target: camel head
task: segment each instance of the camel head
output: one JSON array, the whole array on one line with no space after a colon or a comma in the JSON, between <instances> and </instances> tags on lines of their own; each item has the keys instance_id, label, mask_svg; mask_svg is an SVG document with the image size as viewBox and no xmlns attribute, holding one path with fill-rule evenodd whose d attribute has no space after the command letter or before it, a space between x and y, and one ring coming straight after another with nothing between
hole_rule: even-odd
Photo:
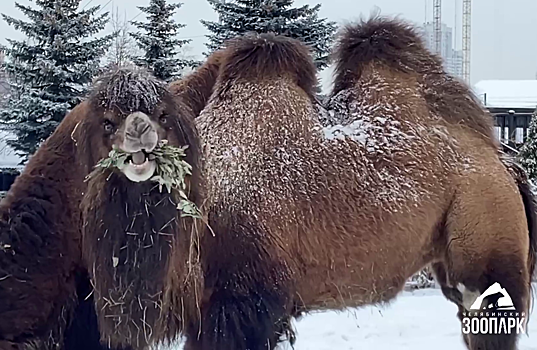
<instances>
[{"instance_id":1,"label":"camel head","mask_svg":"<svg viewBox=\"0 0 537 350\"><path fill-rule=\"evenodd\" d=\"M138 69L119 69L104 75L98 79L88 101L91 113L78 127L82 137L86 138L84 153L91 156L87 163L94 165L101 159L108 157L109 152L114 149L127 153L129 157L119 171L128 179L136 183L148 181L154 176L156 168L155 157L152 153L161 141L166 140L169 146L181 147L186 145L191 146L195 138L191 122L193 118L191 110L176 99L169 93L165 84L159 81L146 71Z\"/></svg>"}]
</instances>

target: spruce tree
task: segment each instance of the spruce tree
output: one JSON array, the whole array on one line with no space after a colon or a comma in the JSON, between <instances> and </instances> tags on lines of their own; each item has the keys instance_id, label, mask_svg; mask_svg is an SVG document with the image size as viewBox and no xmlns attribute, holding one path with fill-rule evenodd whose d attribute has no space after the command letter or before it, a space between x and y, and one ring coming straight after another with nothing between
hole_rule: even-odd
<instances>
[{"instance_id":1,"label":"spruce tree","mask_svg":"<svg viewBox=\"0 0 537 350\"><path fill-rule=\"evenodd\" d=\"M312 6L306 5L299 7L293 7L293 0L233 0L229 1L207 0L219 15L220 22L202 21L203 25L211 32L207 46L209 50L208 54L222 47L225 41L248 32L267 33L271 32L279 35L283 35L298 39L310 46L313 52L316 65L321 69L327 67L327 59L336 28L335 23L319 18L320 5Z\"/></svg>"},{"instance_id":2,"label":"spruce tree","mask_svg":"<svg viewBox=\"0 0 537 350\"><path fill-rule=\"evenodd\" d=\"M6 22L26 35L26 39L20 41L8 39L9 46L4 48L8 60L3 65L7 74L10 91L9 99L0 111L0 127L17 137L6 141L9 146L25 161L34 153L41 143L50 136L64 117L75 105L79 103L87 91L88 86L98 72L100 61L111 41L112 35L96 38L91 38L105 28L108 18L108 13L99 14L100 10L99 6L78 10L81 0L35 0L36 7L24 6L16 2L16 7L27 17L29 21L20 20L6 15L2 15Z\"/></svg>"},{"instance_id":3,"label":"spruce tree","mask_svg":"<svg viewBox=\"0 0 537 350\"><path fill-rule=\"evenodd\" d=\"M148 68L159 79L168 82L178 77L180 72L189 67L194 67L199 63L193 60L178 57L179 51L192 40L183 40L177 39L177 35L180 29L186 25L177 23L172 19L177 9L181 7L183 3L167 4L166 0L150 0L149 6L145 7L138 7L142 12L146 13L147 22L132 22L136 27L144 32L131 33L137 44L144 54L143 56L135 59L135 63L140 66Z\"/></svg>"},{"instance_id":4,"label":"spruce tree","mask_svg":"<svg viewBox=\"0 0 537 350\"><path fill-rule=\"evenodd\" d=\"M527 172L530 179L533 185L537 185L537 110L532 117L528 130L528 134L524 144L521 148L520 152L518 156L518 160Z\"/></svg>"}]
</instances>

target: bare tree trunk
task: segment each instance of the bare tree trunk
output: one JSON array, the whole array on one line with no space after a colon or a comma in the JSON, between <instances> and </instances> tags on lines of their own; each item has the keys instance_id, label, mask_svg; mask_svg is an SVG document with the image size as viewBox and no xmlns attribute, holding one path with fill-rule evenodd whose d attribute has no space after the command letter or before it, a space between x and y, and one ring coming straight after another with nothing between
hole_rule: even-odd
<instances>
[{"instance_id":1,"label":"bare tree trunk","mask_svg":"<svg viewBox=\"0 0 537 350\"><path fill-rule=\"evenodd\" d=\"M107 66L116 68L128 66L133 64L132 58L137 55L137 48L129 34L129 23L125 13L121 19L118 9L114 10L112 12L110 23L112 26L113 32L117 34L107 55Z\"/></svg>"}]
</instances>

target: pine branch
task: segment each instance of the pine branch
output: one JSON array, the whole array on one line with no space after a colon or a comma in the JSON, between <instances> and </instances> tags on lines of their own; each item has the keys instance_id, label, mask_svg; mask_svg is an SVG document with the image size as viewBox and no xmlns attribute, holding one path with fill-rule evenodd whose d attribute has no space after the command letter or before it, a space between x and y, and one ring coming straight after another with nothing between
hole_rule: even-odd
<instances>
[{"instance_id":1,"label":"pine branch","mask_svg":"<svg viewBox=\"0 0 537 350\"><path fill-rule=\"evenodd\" d=\"M186 154L185 152L188 146L180 147L169 146L164 139L151 153L155 158L156 166L155 175L149 180L158 183L159 191L162 192L165 187L169 194L174 190L179 194L180 200L178 204L177 209L181 211L181 217L186 217L201 218L201 213L195 204L188 199L185 177L192 175L192 166L185 161ZM116 168L120 170L125 168L129 154L116 148L109 152L109 157L99 161L96 166L96 172L100 169L112 169ZM86 181L96 175L93 171L88 177Z\"/></svg>"}]
</instances>

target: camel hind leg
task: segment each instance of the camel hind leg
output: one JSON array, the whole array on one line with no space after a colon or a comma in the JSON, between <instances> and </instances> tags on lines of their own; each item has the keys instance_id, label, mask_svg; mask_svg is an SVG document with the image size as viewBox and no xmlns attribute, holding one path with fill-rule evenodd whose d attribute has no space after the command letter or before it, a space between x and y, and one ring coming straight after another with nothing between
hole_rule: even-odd
<instances>
[{"instance_id":1,"label":"camel hind leg","mask_svg":"<svg viewBox=\"0 0 537 350\"><path fill-rule=\"evenodd\" d=\"M498 268L497 266L503 264L515 264L518 259L499 256L491 259L497 262L496 267L484 270L481 277L476 278L459 274L465 282L457 283L457 288L440 283L444 296L449 300L457 305L458 309L457 315L461 323L464 341L470 350L515 350L519 333L517 317L493 317L496 321L492 321L486 316L473 316L475 311L470 310L472 303L493 284L497 282L507 290L517 311L527 313L528 286L526 285L522 274L516 272L516 268ZM472 322L486 322L487 326L483 327L482 324L473 328ZM455 275L457 271L449 268L448 273ZM497 328L498 334L492 329L492 325ZM506 328L501 328L502 322L505 322ZM478 330L476 334L473 334L474 329ZM480 321L472 321L475 317ZM487 306L487 301L482 304Z\"/></svg>"},{"instance_id":2,"label":"camel hind leg","mask_svg":"<svg viewBox=\"0 0 537 350\"><path fill-rule=\"evenodd\" d=\"M444 264L435 264L435 273L438 277L445 273L444 282L439 278L444 295L459 307L458 315L461 320L464 340L469 350L515 350L520 329L516 314L524 312L527 320L528 305L531 295L530 270L528 263L529 240L523 204L512 190L505 195L483 195L483 190L477 187L478 193L470 190L463 191L465 197L455 199L447 221L448 242ZM513 314L483 313L476 314L471 305L492 286L497 283L509 294L515 310ZM498 191L498 186L487 186ZM501 327L504 321L508 327ZM510 328L515 322L515 328Z\"/></svg>"}]
</instances>

